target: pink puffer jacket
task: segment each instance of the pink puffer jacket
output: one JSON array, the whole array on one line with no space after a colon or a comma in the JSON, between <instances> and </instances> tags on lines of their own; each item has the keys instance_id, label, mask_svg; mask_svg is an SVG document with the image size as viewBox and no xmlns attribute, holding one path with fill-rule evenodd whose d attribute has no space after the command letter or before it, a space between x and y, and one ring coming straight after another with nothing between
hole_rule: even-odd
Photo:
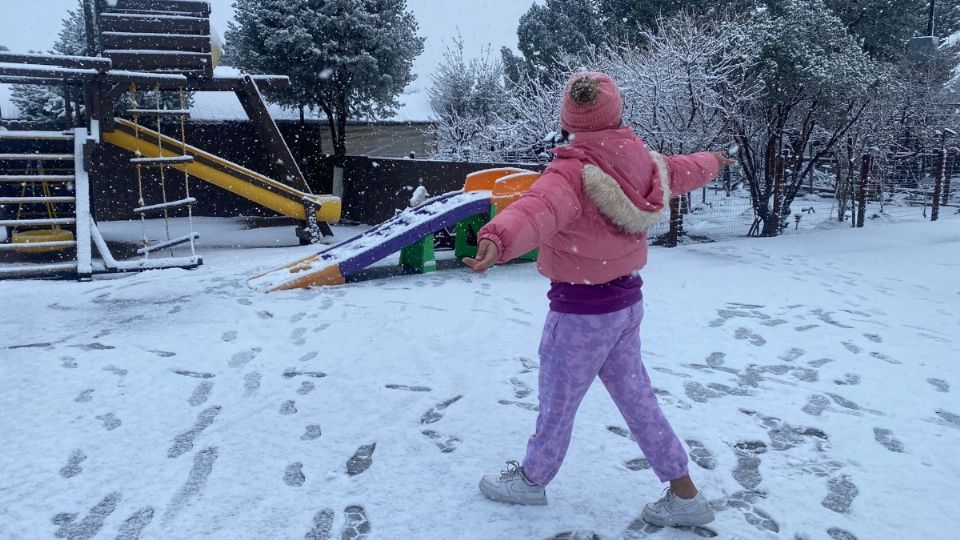
<instances>
[{"instance_id":1,"label":"pink puffer jacket","mask_svg":"<svg viewBox=\"0 0 960 540\"><path fill-rule=\"evenodd\" d=\"M501 264L540 247L538 270L553 281L577 284L603 284L643 268L647 261L647 231L663 219L671 196L677 196L705 186L719 173L719 165L713 154L706 152L682 156L666 157L650 152L642 139L633 134L630 128L578 133L572 144L554 150L556 158L528 193L500 213L480 231L479 238L494 241L499 249Z\"/></svg>"}]
</instances>

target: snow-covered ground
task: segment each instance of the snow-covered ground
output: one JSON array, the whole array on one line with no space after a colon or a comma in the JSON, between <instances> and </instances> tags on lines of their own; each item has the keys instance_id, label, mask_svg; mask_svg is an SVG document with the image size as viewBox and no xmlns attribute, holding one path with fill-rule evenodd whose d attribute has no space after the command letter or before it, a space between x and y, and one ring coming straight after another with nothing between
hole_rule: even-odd
<instances>
[{"instance_id":1,"label":"snow-covered ground","mask_svg":"<svg viewBox=\"0 0 960 540\"><path fill-rule=\"evenodd\" d=\"M649 529L636 520L644 503L659 496L661 486L625 433L624 423L599 383L583 403L567 462L549 489L550 506L539 508L506 507L483 499L475 487L482 473L498 470L505 459L520 458L536 417L537 347L547 285L530 264L501 267L479 277L462 270L381 280L326 289L264 295L247 288L246 277L310 253L311 247L253 248L292 243L289 229L236 230L219 240L205 236L205 266L195 271L168 270L91 282L0 282L3 316L0 335L0 539L67 538L181 539L345 538L424 539L695 538L694 532ZM954 538L960 519L955 510L960 436L960 219L688 246L672 250L654 249L645 273L647 316L643 329L646 362L667 415L693 451L692 474L720 511L710 528L720 538L849 539Z\"/></svg>"}]
</instances>

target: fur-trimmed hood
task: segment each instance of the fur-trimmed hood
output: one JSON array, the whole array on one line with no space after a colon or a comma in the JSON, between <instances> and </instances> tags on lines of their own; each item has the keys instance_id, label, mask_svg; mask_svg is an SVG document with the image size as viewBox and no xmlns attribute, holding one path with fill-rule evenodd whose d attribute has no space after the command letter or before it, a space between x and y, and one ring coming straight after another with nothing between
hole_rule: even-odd
<instances>
[{"instance_id":1,"label":"fur-trimmed hood","mask_svg":"<svg viewBox=\"0 0 960 540\"><path fill-rule=\"evenodd\" d=\"M602 215L629 236L645 233L663 220L671 196L669 170L666 162L662 156L647 149L636 137L628 127L615 130L578 134L572 144L553 150L558 158L576 160L583 163L582 174L584 192L597 207Z\"/></svg>"}]
</instances>

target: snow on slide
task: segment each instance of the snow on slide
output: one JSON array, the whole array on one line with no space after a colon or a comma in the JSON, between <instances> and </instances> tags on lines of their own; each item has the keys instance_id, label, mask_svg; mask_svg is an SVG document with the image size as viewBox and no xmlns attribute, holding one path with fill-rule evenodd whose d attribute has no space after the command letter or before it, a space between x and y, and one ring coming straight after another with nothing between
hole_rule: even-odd
<instances>
[{"instance_id":1,"label":"snow on slide","mask_svg":"<svg viewBox=\"0 0 960 540\"><path fill-rule=\"evenodd\" d=\"M347 277L443 228L448 227L466 218L489 211L491 191L475 191L469 192L455 191L428 200L416 207L403 212L364 233L332 247L326 249L315 255L250 279L249 285L257 290L272 291L304 287L312 285L343 284Z\"/></svg>"}]
</instances>

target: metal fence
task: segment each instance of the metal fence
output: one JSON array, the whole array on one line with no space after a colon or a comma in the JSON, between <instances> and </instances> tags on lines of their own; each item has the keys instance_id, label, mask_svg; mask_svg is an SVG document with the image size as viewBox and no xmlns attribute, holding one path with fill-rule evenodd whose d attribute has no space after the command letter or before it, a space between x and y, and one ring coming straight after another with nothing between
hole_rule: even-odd
<instances>
[{"instance_id":1,"label":"metal fence","mask_svg":"<svg viewBox=\"0 0 960 540\"><path fill-rule=\"evenodd\" d=\"M863 156L838 174L836 162L820 164L815 168L811 179L806 181L789 208L783 208L779 216L781 235L799 234L806 231L864 226L879 223L926 221L960 215L960 149L953 148L945 152L908 153L882 156ZM655 243L669 246L686 243L718 241L757 234L757 215L747 182L736 166L706 187L690 194L675 202L671 210L672 219L663 222L650 233ZM777 208L776 200L770 200L770 207Z\"/></svg>"}]
</instances>

